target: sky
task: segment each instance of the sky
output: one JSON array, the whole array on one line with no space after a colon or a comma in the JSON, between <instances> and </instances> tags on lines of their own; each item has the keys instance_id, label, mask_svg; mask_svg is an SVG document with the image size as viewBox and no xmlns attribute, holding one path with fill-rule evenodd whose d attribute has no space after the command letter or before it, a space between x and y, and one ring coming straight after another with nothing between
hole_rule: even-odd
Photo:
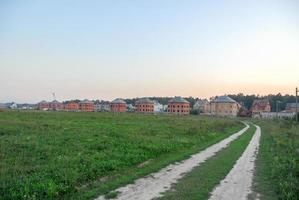
<instances>
[{"instance_id":1,"label":"sky","mask_svg":"<svg viewBox=\"0 0 299 200\"><path fill-rule=\"evenodd\" d=\"M56 94L57 100L78 99L100 99L111 100L117 97L127 98L149 96L191 96L203 98L219 95L236 93L253 94L294 94L295 87L299 85L299 0L254 0L250 1L230 0L217 0L213 1L203 0L104 0L26 0L0 0L0 103L10 101L35 103L44 100L52 100L52 91Z\"/></svg>"}]
</instances>

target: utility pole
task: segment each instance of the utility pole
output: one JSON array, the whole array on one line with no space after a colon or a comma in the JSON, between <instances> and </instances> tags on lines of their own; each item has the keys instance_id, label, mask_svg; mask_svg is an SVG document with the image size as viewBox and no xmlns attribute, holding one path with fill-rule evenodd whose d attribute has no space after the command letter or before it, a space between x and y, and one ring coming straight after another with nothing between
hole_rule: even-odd
<instances>
[{"instance_id":1,"label":"utility pole","mask_svg":"<svg viewBox=\"0 0 299 200\"><path fill-rule=\"evenodd\" d=\"M277 100L276 103L276 116L278 119L278 106L280 102L281 104L281 101Z\"/></svg>"},{"instance_id":2,"label":"utility pole","mask_svg":"<svg viewBox=\"0 0 299 200\"><path fill-rule=\"evenodd\" d=\"M298 123L298 89L296 86L296 120Z\"/></svg>"}]
</instances>

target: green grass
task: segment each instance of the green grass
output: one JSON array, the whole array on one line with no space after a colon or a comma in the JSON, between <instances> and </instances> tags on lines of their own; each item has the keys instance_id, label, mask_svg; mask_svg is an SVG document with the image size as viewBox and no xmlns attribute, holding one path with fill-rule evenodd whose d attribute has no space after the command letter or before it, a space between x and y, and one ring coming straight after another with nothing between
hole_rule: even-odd
<instances>
[{"instance_id":1,"label":"green grass","mask_svg":"<svg viewBox=\"0 0 299 200\"><path fill-rule=\"evenodd\" d=\"M219 119L192 117L165 116L126 114L96 113L36 112L0 112L0 199L90 199L102 194L108 194L112 190L147 174L156 171L170 163L187 158L191 154L217 142L240 129L244 125L230 119ZM139 166L146 161L150 162L141 167Z\"/></svg>"},{"instance_id":2,"label":"green grass","mask_svg":"<svg viewBox=\"0 0 299 200\"><path fill-rule=\"evenodd\" d=\"M299 199L299 125L290 121L278 121L266 120L264 121L257 121L256 123L261 126L262 134L260 144L260 148L257 160L256 174L254 180L254 189L256 193L260 195L262 200L274 200L278 199L289 200Z\"/></svg>"},{"instance_id":3,"label":"green grass","mask_svg":"<svg viewBox=\"0 0 299 200\"><path fill-rule=\"evenodd\" d=\"M255 127L251 126L246 132L237 139L230 143L230 145L217 153L199 166L195 167L192 171L188 173L177 183L173 185L171 189L165 193L163 197L159 198L161 200L182 199L195 200L208 199L213 189L227 175L248 145L255 131Z\"/></svg>"}]
</instances>

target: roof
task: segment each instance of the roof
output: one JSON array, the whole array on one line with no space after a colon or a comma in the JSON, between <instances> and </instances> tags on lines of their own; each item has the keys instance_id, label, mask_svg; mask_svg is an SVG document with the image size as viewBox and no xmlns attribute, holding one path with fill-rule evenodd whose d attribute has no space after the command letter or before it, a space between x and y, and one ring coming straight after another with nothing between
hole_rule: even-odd
<instances>
[{"instance_id":1,"label":"roof","mask_svg":"<svg viewBox=\"0 0 299 200\"><path fill-rule=\"evenodd\" d=\"M257 99L259 100L255 100L254 99L253 104L265 105L269 104L269 100L265 99Z\"/></svg>"},{"instance_id":2,"label":"roof","mask_svg":"<svg viewBox=\"0 0 299 200\"><path fill-rule=\"evenodd\" d=\"M207 99L198 99L195 103L195 104L200 105L205 105L209 103Z\"/></svg>"},{"instance_id":3,"label":"roof","mask_svg":"<svg viewBox=\"0 0 299 200\"><path fill-rule=\"evenodd\" d=\"M211 100L211 103L237 103L237 102L228 96L221 96L217 97L215 99Z\"/></svg>"},{"instance_id":4,"label":"roof","mask_svg":"<svg viewBox=\"0 0 299 200\"><path fill-rule=\"evenodd\" d=\"M55 100L52 101L52 102L49 103L61 103L59 101Z\"/></svg>"},{"instance_id":5,"label":"roof","mask_svg":"<svg viewBox=\"0 0 299 200\"><path fill-rule=\"evenodd\" d=\"M73 101L69 101L64 104L79 104L77 102Z\"/></svg>"},{"instance_id":6,"label":"roof","mask_svg":"<svg viewBox=\"0 0 299 200\"><path fill-rule=\"evenodd\" d=\"M265 99L261 99L257 100L254 100L252 105L252 109L255 108L253 109L265 110L267 107L268 106L270 105L269 100Z\"/></svg>"},{"instance_id":7,"label":"roof","mask_svg":"<svg viewBox=\"0 0 299 200\"><path fill-rule=\"evenodd\" d=\"M48 102L44 100L38 103L39 104L44 104L48 103Z\"/></svg>"},{"instance_id":8,"label":"roof","mask_svg":"<svg viewBox=\"0 0 299 200\"><path fill-rule=\"evenodd\" d=\"M145 104L143 103L150 104L154 104L154 101L153 101L148 98L141 98L137 100L136 103L137 104Z\"/></svg>"},{"instance_id":9,"label":"roof","mask_svg":"<svg viewBox=\"0 0 299 200\"><path fill-rule=\"evenodd\" d=\"M93 101L87 100L89 99L83 99L85 100L78 102L81 103L92 103L93 105Z\"/></svg>"},{"instance_id":10,"label":"roof","mask_svg":"<svg viewBox=\"0 0 299 200\"><path fill-rule=\"evenodd\" d=\"M189 102L183 98L179 96L174 97L173 99L169 100L168 104L169 103L188 103L189 105Z\"/></svg>"},{"instance_id":11,"label":"roof","mask_svg":"<svg viewBox=\"0 0 299 200\"><path fill-rule=\"evenodd\" d=\"M119 98L118 98L114 100L110 103L115 104L126 104L126 103L123 99Z\"/></svg>"}]
</instances>

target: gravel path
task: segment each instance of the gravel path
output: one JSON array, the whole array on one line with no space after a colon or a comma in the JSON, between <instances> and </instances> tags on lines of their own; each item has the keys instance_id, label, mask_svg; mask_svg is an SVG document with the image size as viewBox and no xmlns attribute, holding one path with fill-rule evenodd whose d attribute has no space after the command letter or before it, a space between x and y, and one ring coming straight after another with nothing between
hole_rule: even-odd
<instances>
[{"instance_id":1,"label":"gravel path","mask_svg":"<svg viewBox=\"0 0 299 200\"><path fill-rule=\"evenodd\" d=\"M226 147L229 143L237 138L247 130L250 127L246 124L245 128L223 140L213 145L198 153L193 155L189 159L183 160L185 161L175 163L168 166L155 173L153 173L148 176L141 178L137 180L132 184L119 188L115 191L119 193L116 199L123 200L149 200L158 197L162 196L161 193L166 191L170 189L172 184L177 182L186 173L191 171L195 167L202 163L207 159L211 157L217 153L217 152ZM105 200L104 196L100 196L95 200Z\"/></svg>"},{"instance_id":2,"label":"gravel path","mask_svg":"<svg viewBox=\"0 0 299 200\"><path fill-rule=\"evenodd\" d=\"M252 192L251 190L255 161L258 151L259 147L259 143L261 132L260 127L256 126L256 131L248 146L229 173L213 191L210 200L243 200L247 199L249 194Z\"/></svg>"}]
</instances>

